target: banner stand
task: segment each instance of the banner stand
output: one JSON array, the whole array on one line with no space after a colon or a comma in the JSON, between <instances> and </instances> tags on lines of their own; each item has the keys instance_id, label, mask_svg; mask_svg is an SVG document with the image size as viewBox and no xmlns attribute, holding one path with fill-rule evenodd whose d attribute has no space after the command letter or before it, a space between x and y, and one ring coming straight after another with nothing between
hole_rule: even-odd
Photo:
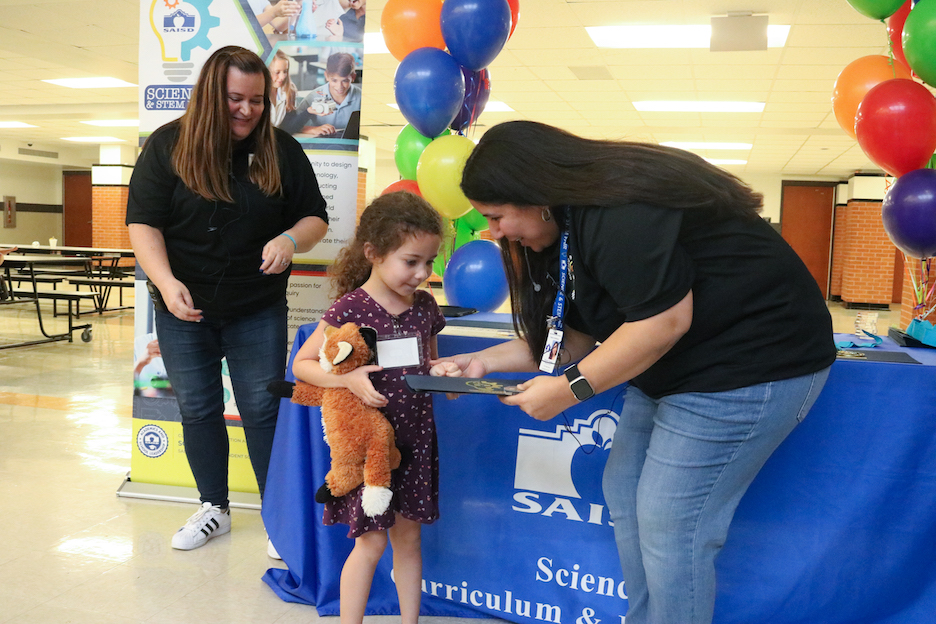
<instances>
[{"instance_id":1,"label":"banner stand","mask_svg":"<svg viewBox=\"0 0 936 624\"><path fill-rule=\"evenodd\" d=\"M116 493L118 497L137 498L184 503L201 504L197 488L179 486L163 485L130 481L129 476L123 481ZM229 507L261 510L261 500L259 494L233 491L229 491Z\"/></svg>"}]
</instances>

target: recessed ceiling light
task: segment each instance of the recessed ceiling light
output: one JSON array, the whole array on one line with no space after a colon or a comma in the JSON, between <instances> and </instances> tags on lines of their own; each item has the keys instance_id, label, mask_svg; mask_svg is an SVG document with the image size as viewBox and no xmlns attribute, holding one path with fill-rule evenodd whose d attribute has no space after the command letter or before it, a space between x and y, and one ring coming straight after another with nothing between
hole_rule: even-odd
<instances>
[{"instance_id":1,"label":"recessed ceiling light","mask_svg":"<svg viewBox=\"0 0 936 624\"><path fill-rule=\"evenodd\" d=\"M81 123L94 126L105 127L136 127L140 125L138 119L133 119L131 120L103 120L81 121Z\"/></svg>"},{"instance_id":2,"label":"recessed ceiling light","mask_svg":"<svg viewBox=\"0 0 936 624\"><path fill-rule=\"evenodd\" d=\"M747 160L737 159L727 159L705 158L705 160L711 164L720 166L723 165L743 165L747 164Z\"/></svg>"},{"instance_id":3,"label":"recessed ceiling light","mask_svg":"<svg viewBox=\"0 0 936 624\"><path fill-rule=\"evenodd\" d=\"M387 47L384 39L382 33L365 33L363 40L364 48L363 50L365 55L370 54L390 54L389 50Z\"/></svg>"},{"instance_id":4,"label":"recessed ceiling light","mask_svg":"<svg viewBox=\"0 0 936 624\"><path fill-rule=\"evenodd\" d=\"M711 41L711 25L629 25L586 27L586 31L598 47L607 48L701 48L708 49ZM790 25L767 25L768 48L784 47L790 29Z\"/></svg>"},{"instance_id":5,"label":"recessed ceiling light","mask_svg":"<svg viewBox=\"0 0 936 624\"><path fill-rule=\"evenodd\" d=\"M96 77L92 78L71 78L44 80L42 81L55 85L72 88L103 88L126 87L135 87L138 85L118 79L110 77Z\"/></svg>"},{"instance_id":6,"label":"recessed ceiling light","mask_svg":"<svg viewBox=\"0 0 936 624\"><path fill-rule=\"evenodd\" d=\"M765 104L764 102L720 101L641 101L632 103L638 111L647 112L724 112L745 113L763 112Z\"/></svg>"},{"instance_id":7,"label":"recessed ceiling light","mask_svg":"<svg viewBox=\"0 0 936 624\"><path fill-rule=\"evenodd\" d=\"M92 143L107 143L126 142L123 140L115 137L101 136L90 136L86 137L62 137L62 140L77 142Z\"/></svg>"},{"instance_id":8,"label":"recessed ceiling light","mask_svg":"<svg viewBox=\"0 0 936 624\"><path fill-rule=\"evenodd\" d=\"M0 128L8 129L27 128L33 128L38 126L28 124L23 122L11 121L0 121Z\"/></svg>"},{"instance_id":9,"label":"recessed ceiling light","mask_svg":"<svg viewBox=\"0 0 936 624\"><path fill-rule=\"evenodd\" d=\"M752 149L752 144L748 143L712 142L685 142L670 141L661 143L661 145L671 147L687 150L707 149L722 150L748 150Z\"/></svg>"}]
</instances>

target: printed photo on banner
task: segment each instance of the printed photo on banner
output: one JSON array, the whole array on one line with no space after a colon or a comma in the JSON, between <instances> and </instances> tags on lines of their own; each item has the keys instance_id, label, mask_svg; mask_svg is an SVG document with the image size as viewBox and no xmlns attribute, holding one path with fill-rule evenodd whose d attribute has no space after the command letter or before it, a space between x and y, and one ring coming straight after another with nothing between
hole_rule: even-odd
<instances>
[{"instance_id":1,"label":"printed photo on banner","mask_svg":"<svg viewBox=\"0 0 936 624\"><path fill-rule=\"evenodd\" d=\"M288 132L300 141L337 139L356 142L359 138L362 76L362 48L358 46L324 46L279 44L269 63L275 89L273 121L275 125Z\"/></svg>"},{"instance_id":2,"label":"printed photo on banner","mask_svg":"<svg viewBox=\"0 0 936 624\"><path fill-rule=\"evenodd\" d=\"M255 18L259 27L267 37L271 45L285 41L350 42L359 43L363 41L366 12L366 0L241 0L247 9Z\"/></svg>"}]
</instances>

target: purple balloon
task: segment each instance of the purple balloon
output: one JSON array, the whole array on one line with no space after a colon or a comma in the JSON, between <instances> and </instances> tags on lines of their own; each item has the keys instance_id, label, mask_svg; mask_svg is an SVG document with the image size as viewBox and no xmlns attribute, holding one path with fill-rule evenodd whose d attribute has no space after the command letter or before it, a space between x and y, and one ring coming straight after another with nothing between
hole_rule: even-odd
<instances>
[{"instance_id":1,"label":"purple balloon","mask_svg":"<svg viewBox=\"0 0 936 624\"><path fill-rule=\"evenodd\" d=\"M463 67L461 68L465 81L465 96L460 110L449 127L457 132L462 132L474 123L483 110L487 103L490 95L490 74L486 68L479 71L473 71Z\"/></svg>"},{"instance_id":2,"label":"purple balloon","mask_svg":"<svg viewBox=\"0 0 936 624\"><path fill-rule=\"evenodd\" d=\"M899 177L887 193L882 203L882 216L884 228L890 239L902 252L909 256L919 258L928 258L936 255L936 170L928 169L917 169Z\"/></svg>"}]
</instances>

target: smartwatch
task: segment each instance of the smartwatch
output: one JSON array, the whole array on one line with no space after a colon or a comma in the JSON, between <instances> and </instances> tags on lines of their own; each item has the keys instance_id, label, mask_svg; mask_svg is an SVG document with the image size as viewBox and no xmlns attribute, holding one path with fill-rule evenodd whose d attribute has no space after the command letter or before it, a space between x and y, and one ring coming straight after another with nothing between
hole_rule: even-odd
<instances>
[{"instance_id":1,"label":"smartwatch","mask_svg":"<svg viewBox=\"0 0 936 624\"><path fill-rule=\"evenodd\" d=\"M584 401L594 396L594 390L585 377L581 375L576 365L573 365L566 369L564 373L569 382L570 388L573 394L578 401Z\"/></svg>"}]
</instances>

